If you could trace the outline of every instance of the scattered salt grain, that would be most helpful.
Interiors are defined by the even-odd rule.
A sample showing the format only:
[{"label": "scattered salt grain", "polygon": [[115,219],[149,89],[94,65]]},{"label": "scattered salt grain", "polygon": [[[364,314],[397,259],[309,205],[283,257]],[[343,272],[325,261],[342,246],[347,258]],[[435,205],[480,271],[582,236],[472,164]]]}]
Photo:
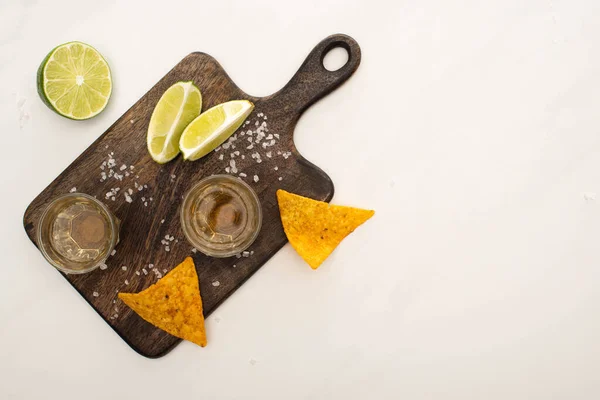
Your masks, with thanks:
[{"label": "scattered salt grain", "polygon": [[102,262],[99,266],[100,270],[105,270],[107,269],[107,265],[103,263]]},{"label": "scattered salt grain", "polygon": [[169,240],[172,241],[174,240],[174,236],[170,236]]},{"label": "scattered salt grain", "polygon": [[249,257],[250,253],[249,251],[243,251],[242,254],[243,257]]},{"label": "scattered salt grain", "polygon": [[219,281],[216,281],[212,282],[212,284],[215,288],[216,287],[220,286],[220,282]]},{"label": "scattered salt grain", "polygon": [[278,180],[281,181],[282,181],[283,178],[282,177],[278,177]]},{"label": "scattered salt grain", "polygon": [[197,249],[196,248],[192,248],[191,251],[192,253],[196,253],[197,251]]},{"label": "scattered salt grain", "polygon": [[163,219],[159,222],[162,224],[163,224],[165,220]]},{"label": "scattered salt grain", "polygon": [[72,193],[76,192],[77,191],[76,187],[72,187],[74,188],[71,188],[69,192]]},{"label": "scattered salt grain", "polygon": [[233,268],[236,268],[236,264],[233,264]]},{"label": "scattered salt grain", "polygon": [[125,170],[126,168],[127,170],[127,167],[124,163],[120,168],[121,171]]},{"label": "scattered salt grain", "polygon": [[146,268],[142,269],[142,271],[144,274],[145,275],[149,274],[148,273],[146,269],[144,269]]},{"label": "scattered salt grain", "polygon": [[242,173],[239,174],[240,177],[247,177],[247,174],[246,174],[242,172]]},{"label": "scattered salt grain", "polygon": [[266,154],[267,157],[270,158],[272,157],[272,152],[270,151],[269,150]]},{"label": "scattered salt grain", "polygon": [[593,193],[589,192],[587,193],[583,193],[583,196],[584,200],[588,201],[592,201],[596,200],[596,193]]},{"label": "scattered salt grain", "polygon": [[98,297],[99,295],[99,293],[95,291],[91,294],[95,297]]},{"label": "scattered salt grain", "polygon": [[165,249],[166,252],[169,252],[170,251],[170,247],[168,246],[166,246]]},{"label": "scattered salt grain", "polygon": [[124,281],[125,285],[129,285],[129,281],[127,279]]},{"label": "scattered salt grain", "polygon": [[134,273],[139,276],[141,274],[139,273],[141,272],[137,271]]},{"label": "scattered salt grain", "polygon": [[116,254],[116,249],[113,249],[110,255],[113,256]]},{"label": "scattered salt grain", "polygon": [[122,266],[122,270],[125,271],[127,271],[127,266]]},{"label": "scattered salt grain", "polygon": [[125,201],[128,203],[132,203],[133,200],[132,199],[130,195],[126,193],[125,194]]},{"label": "scattered salt grain", "polygon": [[254,175],[253,180],[255,181],[253,182],[258,182],[259,180],[259,179],[258,175]]},{"label": "scattered salt grain", "polygon": [[223,160],[224,159],[224,155],[222,154],[220,154],[218,158],[219,160]]},{"label": "scattered salt grain", "polygon": [[148,202],[144,202],[144,206],[147,206],[148,204]]}]

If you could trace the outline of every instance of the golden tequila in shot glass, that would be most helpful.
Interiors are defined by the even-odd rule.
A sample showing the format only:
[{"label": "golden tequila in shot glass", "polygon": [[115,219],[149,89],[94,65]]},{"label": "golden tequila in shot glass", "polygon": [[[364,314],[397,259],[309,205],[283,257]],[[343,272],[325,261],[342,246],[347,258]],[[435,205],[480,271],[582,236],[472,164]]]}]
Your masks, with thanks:
[{"label": "golden tequila in shot glass", "polygon": [[114,249],[119,239],[119,221],[108,209],[103,203],[88,195],[80,193],[73,193],[56,198],[43,212],[38,228],[38,244],[43,255],[51,264],[61,271],[69,273],[83,273],[88,272],[102,265]]},{"label": "golden tequila in shot glass", "polygon": [[260,230],[262,222],[262,210],[256,193],[244,182],[238,178],[227,175],[214,175],[202,180],[188,191],[184,198],[181,213],[181,222],[184,234],[189,242],[197,249],[207,255],[215,257],[227,257],[235,255],[248,248],[255,240]]}]

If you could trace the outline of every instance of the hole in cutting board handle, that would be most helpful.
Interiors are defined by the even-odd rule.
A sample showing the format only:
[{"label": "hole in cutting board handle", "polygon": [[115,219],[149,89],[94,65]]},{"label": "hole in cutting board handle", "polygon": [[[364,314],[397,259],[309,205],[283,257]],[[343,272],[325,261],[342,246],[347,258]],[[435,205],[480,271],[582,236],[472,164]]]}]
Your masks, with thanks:
[{"label": "hole in cutting board handle", "polygon": [[338,45],[330,49],[324,53],[322,61],[324,67],[327,71],[334,72],[342,68],[348,63],[349,59],[349,53],[347,49],[343,47]]}]

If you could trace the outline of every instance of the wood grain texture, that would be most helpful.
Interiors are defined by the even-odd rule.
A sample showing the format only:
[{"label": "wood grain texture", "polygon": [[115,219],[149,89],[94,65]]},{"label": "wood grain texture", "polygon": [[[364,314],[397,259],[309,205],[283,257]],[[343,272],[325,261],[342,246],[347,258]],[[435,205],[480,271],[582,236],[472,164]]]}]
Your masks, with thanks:
[{"label": "wood grain texture", "polygon": [[[281,225],[275,192],[279,188],[319,200],[330,201],[334,191],[333,183],[326,174],[301,156],[294,145],[293,132],[299,117],[312,104],[336,88],[350,77],[359,66],[361,55],[359,45],[349,36],[338,34],[324,39],[310,53],[298,71],[284,88],[270,96],[259,98],[248,95],[235,85],[217,61],[209,55],[197,52],[188,55],[137,102],[33,200],[25,212],[24,223],[27,234],[35,245],[37,223],[45,206],[57,196],[68,192],[74,187],[103,201],[121,221],[120,241],[115,255],[107,259],[108,268],[81,275],[63,275],[86,300],[129,345],[140,354],[153,358],[163,356],[181,340],[145,322],[116,298],[118,292],[139,292],[159,279],[149,264],[162,274],[178,264],[188,255],[192,255],[196,264],[206,317],[213,311],[287,242]],[[164,165],[155,164],[146,150],[146,131],[153,109],[163,92],[174,82],[192,80],[203,93],[203,110],[223,102],[235,99],[246,99],[255,103],[255,109],[249,118],[250,124],[239,130],[254,129],[255,123],[265,121],[270,134],[279,134],[279,139],[273,147],[247,149],[242,136],[236,148],[246,158],[236,157],[238,171],[248,175],[243,179],[251,185],[260,198],[263,214],[263,227],[257,239],[250,249],[253,253],[249,257],[218,259],[191,252],[191,246],[186,241],[180,226],[179,211],[182,196],[195,183],[207,176],[224,173],[230,161],[231,149],[214,152],[195,162],[184,162],[180,157]],[[112,151],[116,164],[115,170],[120,173],[119,166],[135,166],[122,181],[111,178],[100,182],[101,165]],[[323,65],[323,58],[328,51],[336,47],[346,48],[349,56],[347,63],[337,71],[327,71]],[[115,187],[121,188],[114,200],[104,198],[105,194]],[[161,242],[167,235],[175,237],[168,252]],[[134,190],[132,203],[125,202],[124,192],[127,188]],[[255,151],[261,153],[263,162],[258,163],[250,156]],[[264,156],[269,149],[273,153],[271,158]],[[140,191],[135,184],[148,186]],[[258,182],[254,182],[253,175],[259,176]],[[261,112],[269,118],[258,117]],[[286,158],[282,153],[292,153]]]}]

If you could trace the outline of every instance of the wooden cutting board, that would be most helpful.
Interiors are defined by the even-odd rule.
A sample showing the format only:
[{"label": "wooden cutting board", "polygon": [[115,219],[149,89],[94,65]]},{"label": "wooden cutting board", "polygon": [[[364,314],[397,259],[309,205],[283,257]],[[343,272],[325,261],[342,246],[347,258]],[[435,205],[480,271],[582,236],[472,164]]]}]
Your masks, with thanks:
[{"label": "wooden cutting board", "polygon": [[[115,254],[107,260],[107,268],[82,275],[63,275],[112,328],[138,353],[151,358],[163,356],[181,341],[144,321],[117,298],[117,292],[138,292],[148,287],[188,256],[193,255],[199,279],[206,317],[213,311],[287,242],[281,225],[275,191],[280,188],[315,199],[330,201],[334,191],[333,183],[323,171],[302,157],[294,146],[293,133],[299,117],[312,104],[335,89],[350,77],[360,65],[361,53],[358,44],[349,36],[337,34],[325,39],[314,48],[288,84],[275,94],[260,98],[248,95],[235,85],[217,61],[207,54],[196,52],[188,55],[121,117],[33,200],[24,214],[24,227],[35,245],[37,224],[44,207],[56,197],[73,190],[95,196],[106,204],[121,221],[120,240]],[[162,166],[152,160],[146,149],[146,132],[153,109],[164,91],[176,82],[190,80],[199,87],[203,96],[203,111],[222,102],[237,99],[246,99],[255,103],[255,109],[244,126],[237,131],[237,140],[195,162],[184,162],[180,157]],[[182,196],[195,183],[207,176],[226,173],[239,176],[251,185],[260,198],[263,214],[263,224],[260,234],[246,256],[221,259],[208,257],[192,250],[192,246],[186,242],[180,226],[179,215]],[[327,71],[322,64],[327,51],[340,46],[348,51],[348,62],[337,71]],[[263,125],[267,138],[247,149],[257,136],[256,128]],[[235,160],[237,173],[230,167],[231,160]]]}]

